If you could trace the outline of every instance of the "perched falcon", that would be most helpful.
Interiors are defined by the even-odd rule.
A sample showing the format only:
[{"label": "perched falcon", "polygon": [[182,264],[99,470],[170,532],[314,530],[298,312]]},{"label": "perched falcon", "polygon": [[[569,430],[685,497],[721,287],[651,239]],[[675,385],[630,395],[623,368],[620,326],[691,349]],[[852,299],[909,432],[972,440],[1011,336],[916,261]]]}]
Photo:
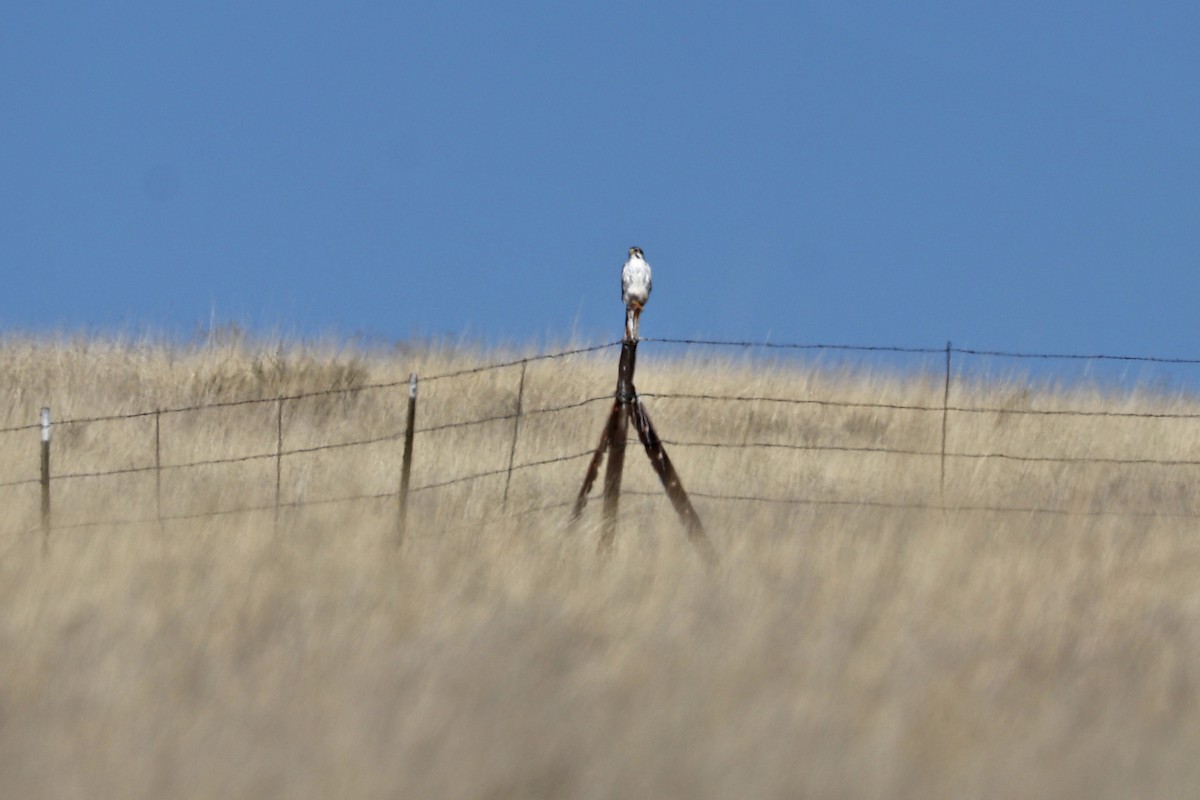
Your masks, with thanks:
[{"label": "perched falcon", "polygon": [[629,247],[629,257],[622,270],[622,300],[626,307],[626,338],[630,340],[638,340],[638,324],[640,315],[649,297],[652,288],[651,269],[640,247]]}]

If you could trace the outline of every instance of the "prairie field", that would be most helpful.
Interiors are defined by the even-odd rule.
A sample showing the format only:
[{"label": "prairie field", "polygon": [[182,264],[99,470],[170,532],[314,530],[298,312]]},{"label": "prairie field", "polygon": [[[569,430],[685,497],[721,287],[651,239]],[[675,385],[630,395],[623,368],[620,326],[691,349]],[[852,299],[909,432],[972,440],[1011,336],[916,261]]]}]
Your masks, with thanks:
[{"label": "prairie field", "polygon": [[[601,554],[598,488],[576,526],[568,515],[612,401],[615,348],[519,363],[523,351],[428,345],[387,350],[220,339],[194,345],[100,338],[7,338],[0,347],[0,796],[29,798],[390,797],[436,798],[767,797],[1194,797],[1200,790],[1200,398],[1163,389],[1038,382],[1003,375],[955,380],[947,399],[941,372],[799,359],[775,361],[642,345],[636,383],[719,558],[710,566],[694,551],[635,438],[628,447],[615,547]],[[421,375],[406,534],[397,536],[398,497],[410,371]],[[40,530],[38,409],[52,408],[52,529]]]}]

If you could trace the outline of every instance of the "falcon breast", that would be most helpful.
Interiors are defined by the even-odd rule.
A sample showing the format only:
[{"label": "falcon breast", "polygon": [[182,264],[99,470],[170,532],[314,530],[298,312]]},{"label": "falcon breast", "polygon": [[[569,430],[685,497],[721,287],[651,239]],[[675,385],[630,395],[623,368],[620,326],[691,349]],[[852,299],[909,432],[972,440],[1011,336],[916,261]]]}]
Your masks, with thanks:
[{"label": "falcon breast", "polygon": [[652,286],[652,275],[650,265],[645,261],[643,251],[637,247],[630,247],[629,252],[629,258],[622,269],[622,301],[627,307],[632,306],[644,307],[649,297]]}]

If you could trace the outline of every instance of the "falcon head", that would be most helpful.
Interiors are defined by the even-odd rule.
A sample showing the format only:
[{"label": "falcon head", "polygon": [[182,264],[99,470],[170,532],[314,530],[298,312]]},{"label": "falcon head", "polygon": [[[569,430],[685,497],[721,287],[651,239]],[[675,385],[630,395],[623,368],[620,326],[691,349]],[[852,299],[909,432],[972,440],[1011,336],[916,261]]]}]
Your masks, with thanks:
[{"label": "falcon head", "polygon": [[644,258],[643,250],[639,247],[634,246],[629,248],[629,255],[631,258],[635,257],[640,258]]}]

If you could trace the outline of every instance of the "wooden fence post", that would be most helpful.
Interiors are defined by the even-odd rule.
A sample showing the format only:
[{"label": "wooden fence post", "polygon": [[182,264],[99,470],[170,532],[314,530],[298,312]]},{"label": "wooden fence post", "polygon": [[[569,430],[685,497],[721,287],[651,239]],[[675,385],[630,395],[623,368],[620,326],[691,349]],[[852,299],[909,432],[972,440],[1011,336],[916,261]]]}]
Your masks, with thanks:
[{"label": "wooden fence post", "polygon": [[604,491],[603,526],[598,545],[600,552],[609,549],[615,539],[629,419],[629,409],[636,393],[633,383],[636,361],[636,351],[638,340],[627,338],[623,341],[618,370],[615,405],[609,421],[608,446],[608,460],[606,464]]},{"label": "wooden fence post", "polygon": [[44,537],[44,542],[48,540],[51,524],[50,471],[51,416],[49,407],[42,407],[41,412],[41,525]]},{"label": "wooden fence post", "polygon": [[407,417],[400,486],[397,532],[398,544],[402,544],[406,535],[407,519],[408,495],[410,483],[415,427],[415,417],[418,389],[418,378],[415,372],[410,374],[408,397]]},{"label": "wooden fence post", "polygon": [[510,448],[510,454],[502,503],[502,509],[506,510],[516,449],[523,403],[523,394],[527,365],[527,360],[521,360],[521,370],[514,421],[512,440]]}]

